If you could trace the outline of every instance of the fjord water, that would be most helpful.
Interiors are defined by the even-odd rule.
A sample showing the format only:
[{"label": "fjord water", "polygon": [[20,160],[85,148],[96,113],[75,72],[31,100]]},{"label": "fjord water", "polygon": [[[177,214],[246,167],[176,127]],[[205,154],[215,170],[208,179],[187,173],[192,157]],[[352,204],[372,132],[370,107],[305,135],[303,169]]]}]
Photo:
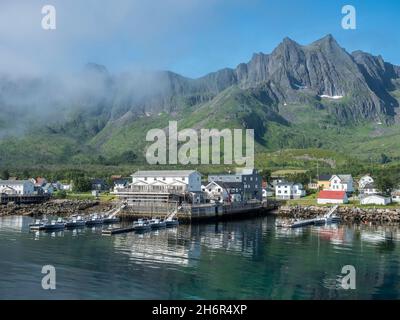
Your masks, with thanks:
[{"label": "fjord water", "polygon": [[[398,226],[347,225],[312,227],[293,230],[276,229],[274,217],[257,218],[232,222],[192,225],[181,225],[177,228],[154,231],[142,234],[131,233],[112,236],[101,236],[101,227],[52,233],[30,232],[28,226],[32,219],[25,217],[2,217],[0,221],[0,299],[384,299],[398,299],[400,295],[400,230]],[[344,265],[353,265],[356,270],[356,290],[345,290],[340,286],[341,270]],[[43,275],[41,271],[44,265],[53,265],[56,269],[56,290],[43,290],[41,284]]]}]

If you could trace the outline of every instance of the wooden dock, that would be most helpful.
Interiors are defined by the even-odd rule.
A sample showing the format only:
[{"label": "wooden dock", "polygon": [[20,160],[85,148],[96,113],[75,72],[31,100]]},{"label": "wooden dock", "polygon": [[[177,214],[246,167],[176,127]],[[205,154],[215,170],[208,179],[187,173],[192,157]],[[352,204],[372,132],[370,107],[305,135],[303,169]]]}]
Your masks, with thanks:
[{"label": "wooden dock", "polygon": [[102,230],[102,234],[105,235],[112,235],[116,234],[127,233],[135,231],[134,227],[132,226],[133,227],[119,228],[110,228]]}]

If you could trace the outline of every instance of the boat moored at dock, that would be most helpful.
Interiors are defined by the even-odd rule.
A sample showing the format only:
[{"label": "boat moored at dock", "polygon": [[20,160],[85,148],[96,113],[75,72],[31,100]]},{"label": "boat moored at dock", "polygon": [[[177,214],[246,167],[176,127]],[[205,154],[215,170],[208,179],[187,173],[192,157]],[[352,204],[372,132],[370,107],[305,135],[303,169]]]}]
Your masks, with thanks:
[{"label": "boat moored at dock", "polygon": [[104,219],[101,217],[97,215],[95,215],[91,216],[86,222],[87,227],[88,226],[101,225],[104,223]]},{"label": "boat moored at dock", "polygon": [[146,219],[140,219],[136,221],[135,221],[133,225],[134,232],[135,231],[147,231],[151,229],[150,222]]},{"label": "boat moored at dock", "polygon": [[61,230],[65,229],[65,222],[60,218],[57,220],[53,220],[50,222],[46,223],[41,226],[38,227],[38,230],[50,231],[57,230]]},{"label": "boat moored at dock", "polygon": [[162,219],[154,218],[149,221],[149,223],[151,228],[154,229],[158,229],[167,227],[166,226],[166,222]]},{"label": "boat moored at dock", "polygon": [[118,217],[114,217],[108,216],[103,218],[103,223],[106,224],[111,224],[120,222],[120,219]]},{"label": "boat moored at dock", "polygon": [[73,228],[84,227],[86,224],[86,220],[85,220],[80,216],[75,216],[77,217],[73,217],[65,223],[65,227],[68,228]]}]

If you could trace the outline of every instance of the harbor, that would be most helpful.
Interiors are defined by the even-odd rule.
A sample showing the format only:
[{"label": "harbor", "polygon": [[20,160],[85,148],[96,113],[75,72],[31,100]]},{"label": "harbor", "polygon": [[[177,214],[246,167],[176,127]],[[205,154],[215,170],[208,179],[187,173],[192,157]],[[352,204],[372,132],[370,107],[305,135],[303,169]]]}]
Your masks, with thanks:
[{"label": "harbor", "polygon": [[[0,255],[8,259],[0,259],[0,296],[4,298],[32,299],[109,299],[188,299],[193,296],[202,299],[228,299],[233,296],[239,299],[314,299],[399,298],[399,291],[387,281],[397,277],[400,245],[400,229],[398,225],[342,224],[314,225],[298,228],[277,228],[278,218],[272,215],[236,221],[225,221],[196,224],[181,224],[173,228],[156,229],[145,232],[131,232],[108,236],[101,234],[107,227],[101,225],[89,227],[50,231],[29,231],[29,225],[35,221],[30,217],[14,216],[0,217]],[[357,290],[335,290],[335,280],[340,274],[342,265],[353,264],[357,269]],[[57,290],[47,291],[40,287],[42,265],[49,262],[57,268]],[[121,227],[128,227],[131,223],[121,221]]]}]

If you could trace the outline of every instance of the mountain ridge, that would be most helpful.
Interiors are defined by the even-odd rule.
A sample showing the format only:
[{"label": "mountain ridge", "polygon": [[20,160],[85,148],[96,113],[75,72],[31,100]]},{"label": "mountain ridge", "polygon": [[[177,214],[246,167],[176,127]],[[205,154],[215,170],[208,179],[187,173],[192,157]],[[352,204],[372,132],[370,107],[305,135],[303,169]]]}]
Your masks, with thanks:
[{"label": "mountain ridge", "polygon": [[[386,62],[382,57],[359,51],[349,53],[339,45],[332,35],[328,35],[307,45],[302,45],[287,37],[270,53],[255,53],[247,63],[241,63],[234,68],[224,68],[195,79],[188,78],[170,71],[111,74],[105,66],[92,63],[87,64],[79,74],[63,78],[43,78],[18,81],[0,76],[0,137],[1,165],[6,165],[27,155],[18,149],[18,145],[28,147],[26,141],[35,136],[46,142],[60,140],[60,148],[46,146],[47,151],[31,150],[31,154],[48,163],[71,161],[95,162],[98,156],[112,157],[122,155],[134,147],[139,159],[144,152],[144,128],[165,127],[169,120],[176,120],[184,127],[210,126],[255,128],[258,147],[273,150],[289,147],[313,147],[340,148],[331,141],[314,135],[330,129],[333,136],[343,128],[358,127],[376,123],[382,123],[397,128],[400,92],[400,67]],[[15,147],[11,150],[6,144],[11,142]],[[127,143],[125,139],[131,139],[136,143]],[[295,132],[299,136],[293,137],[289,132]]]}]

